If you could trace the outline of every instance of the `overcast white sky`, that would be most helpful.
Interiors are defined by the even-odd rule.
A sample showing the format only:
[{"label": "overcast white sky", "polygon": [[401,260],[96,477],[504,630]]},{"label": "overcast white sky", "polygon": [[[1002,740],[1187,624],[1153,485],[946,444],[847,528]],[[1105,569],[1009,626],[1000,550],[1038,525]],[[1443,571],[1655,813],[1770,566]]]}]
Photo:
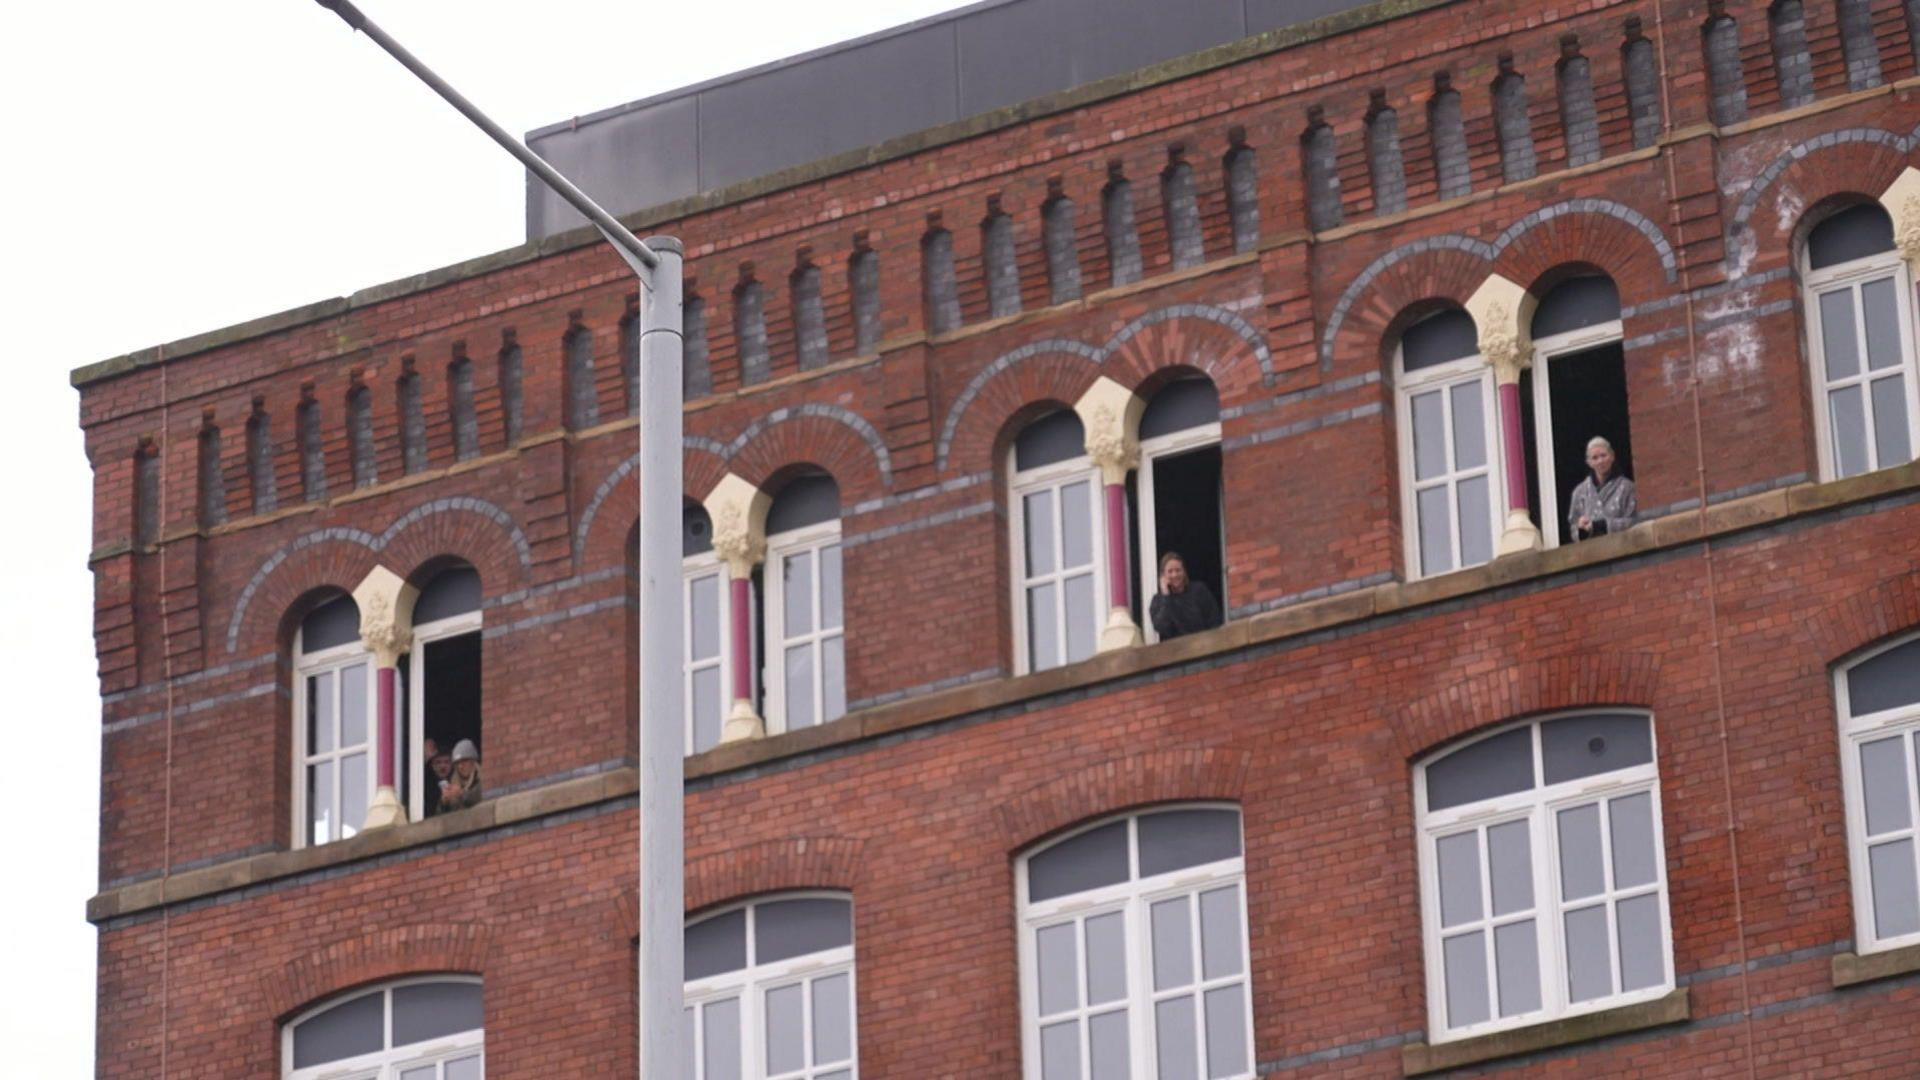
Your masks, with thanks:
[{"label": "overcast white sky", "polygon": [[[0,45],[0,211],[10,219],[0,238],[0,564],[0,682],[11,705],[0,716],[0,890],[0,1039],[10,1076],[56,1078],[92,1075],[95,938],[82,913],[97,884],[99,711],[91,635],[90,485],[68,373],[73,367],[518,244],[523,238],[523,172],[375,47],[310,0],[109,1],[10,5]],[[952,8],[955,0],[831,0],[827,3],[360,0],[361,8],[515,133]]]}]

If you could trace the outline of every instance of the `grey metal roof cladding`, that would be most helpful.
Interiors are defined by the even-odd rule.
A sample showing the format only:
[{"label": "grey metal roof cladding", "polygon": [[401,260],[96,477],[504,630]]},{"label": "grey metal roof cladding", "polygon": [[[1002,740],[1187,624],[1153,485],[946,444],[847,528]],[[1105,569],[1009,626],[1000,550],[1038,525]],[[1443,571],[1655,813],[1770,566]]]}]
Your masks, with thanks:
[{"label": "grey metal roof cladding", "polygon": [[[528,134],[527,144],[619,216],[1104,79],[1256,34],[1368,5],[1368,0],[987,0],[980,3],[656,96],[541,128]],[[580,226],[584,220],[530,177],[525,223],[530,241]]]}]

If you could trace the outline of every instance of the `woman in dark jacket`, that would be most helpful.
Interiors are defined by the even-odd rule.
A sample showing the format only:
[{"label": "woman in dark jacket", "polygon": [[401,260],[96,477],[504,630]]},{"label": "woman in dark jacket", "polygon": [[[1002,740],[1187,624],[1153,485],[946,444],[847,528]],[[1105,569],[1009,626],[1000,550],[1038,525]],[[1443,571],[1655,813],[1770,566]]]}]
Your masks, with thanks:
[{"label": "woman in dark jacket", "polygon": [[1160,641],[1165,641],[1216,627],[1222,624],[1222,614],[1216,599],[1204,583],[1189,579],[1183,557],[1178,552],[1168,551],[1159,560],[1160,590],[1151,600],[1149,610],[1150,620]]}]

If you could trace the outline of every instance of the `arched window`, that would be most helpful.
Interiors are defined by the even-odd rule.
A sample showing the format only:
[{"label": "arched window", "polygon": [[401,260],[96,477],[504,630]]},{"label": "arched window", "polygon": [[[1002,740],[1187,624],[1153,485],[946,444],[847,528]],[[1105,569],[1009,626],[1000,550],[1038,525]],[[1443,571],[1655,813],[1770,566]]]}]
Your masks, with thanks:
[{"label": "arched window", "polygon": [[442,782],[452,775],[452,756],[463,742],[470,742],[476,752],[485,751],[482,729],[482,588],[478,573],[466,563],[453,563],[432,576],[421,590],[414,606],[412,646],[400,667],[408,718],[408,754],[402,757],[401,776],[412,777],[417,771],[421,780],[405,795],[412,821],[458,807],[453,802],[443,806],[439,798]]},{"label": "arched window", "polygon": [[838,719],[846,710],[839,505],[839,491],[832,477],[813,473],[794,479],[772,500],[766,523],[769,549],[765,566],[768,718],[770,732],[790,731]]},{"label": "arched window", "polygon": [[1150,810],[1086,826],[1020,859],[1017,864],[1024,1075],[1030,1080],[1104,1080],[1113,1076],[1238,1078],[1254,1076],[1244,871],[1240,814],[1232,807],[1205,806]]},{"label": "arched window", "polygon": [[685,1064],[680,1074],[690,1080],[858,1080],[852,906],[844,895],[783,894],[702,916],[685,929]]},{"label": "arched window", "polygon": [[1403,500],[1402,517],[1409,576],[1431,576],[1491,560],[1499,524],[1500,465],[1496,451],[1494,383],[1490,366],[1478,355],[1477,330],[1471,316],[1459,308],[1448,308],[1416,322],[1403,333],[1396,355],[1397,419]]},{"label": "arched window", "polygon": [[287,1080],[482,1080],[485,1074],[482,989],[479,979],[440,976],[394,982],[375,989],[355,992],[303,1014],[283,1027],[282,1035],[282,1076]]},{"label": "arched window", "polygon": [[730,646],[733,622],[727,566],[712,552],[713,529],[706,509],[692,504],[683,511],[683,613],[686,732],[686,753],[699,753],[717,746],[731,700],[734,673]]},{"label": "arched window", "polygon": [[[1586,447],[1595,436],[1607,439],[1617,457],[1610,474],[1633,478],[1633,455],[1618,290],[1606,275],[1586,274],[1568,278],[1548,291],[1539,303],[1529,328],[1535,351],[1534,365],[1520,374],[1524,424],[1534,435],[1527,450],[1527,483],[1536,496],[1530,501],[1546,547],[1580,538],[1569,513],[1574,490],[1588,474]],[[1599,535],[1610,526],[1603,522],[1589,527],[1588,535]]]},{"label": "arched window", "polygon": [[1430,758],[1414,771],[1430,1029],[1437,1043],[1659,997],[1673,987],[1658,778],[1651,717],[1641,712],[1581,712],[1506,727]]},{"label": "arched window", "polygon": [[1920,635],[1910,635],[1842,667],[1834,677],[1840,724],[1857,947],[1863,953],[1920,943],[1920,873],[1916,866],[1920,811],[1920,675]]},{"label": "arched window", "polygon": [[1084,428],[1073,410],[1061,409],[1034,420],[1019,433],[1010,452],[1013,575],[1017,666],[1021,672],[1042,670],[1092,657],[1098,644],[1106,585],[1104,513],[1100,473],[1086,454]]},{"label": "arched window", "polygon": [[371,656],[359,636],[360,611],[351,597],[340,592],[313,609],[302,621],[295,638],[294,731],[294,846],[322,844],[355,835],[363,826],[377,778],[374,685]]},{"label": "arched window", "polygon": [[[1144,604],[1160,591],[1158,561],[1163,552],[1179,552],[1191,581],[1205,585],[1224,613],[1224,523],[1222,511],[1222,462],[1218,394],[1210,379],[1197,377],[1171,382],[1152,396],[1142,415],[1139,428],[1141,455],[1132,518],[1138,522],[1137,555],[1139,587],[1134,595]],[[1150,617],[1141,621],[1149,642],[1160,639]]]},{"label": "arched window", "polygon": [[1920,399],[1916,398],[1913,285],[1907,265],[1894,246],[1891,217],[1878,204],[1861,204],[1832,215],[1810,231],[1802,254],[1821,474],[1826,479],[1840,478],[1906,463],[1920,437]]}]

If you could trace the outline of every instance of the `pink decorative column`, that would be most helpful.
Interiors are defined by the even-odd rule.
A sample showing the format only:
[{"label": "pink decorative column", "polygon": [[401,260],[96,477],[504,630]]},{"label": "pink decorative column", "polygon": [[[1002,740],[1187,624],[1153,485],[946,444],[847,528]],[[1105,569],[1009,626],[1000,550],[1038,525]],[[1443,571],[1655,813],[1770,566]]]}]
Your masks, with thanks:
[{"label": "pink decorative column", "polygon": [[1134,570],[1129,554],[1125,478],[1139,463],[1138,425],[1145,403],[1132,391],[1101,375],[1076,403],[1075,411],[1082,422],[1088,458],[1099,468],[1105,497],[1106,560],[1109,586],[1109,610],[1099,635],[1098,650],[1104,652],[1140,644],[1144,638],[1131,613],[1129,581]]},{"label": "pink decorative column", "polygon": [[1510,514],[1527,515],[1530,509],[1530,494],[1526,481],[1523,428],[1519,387],[1517,381],[1501,382],[1498,387],[1499,415],[1504,453]]},{"label": "pink decorative column", "polygon": [[704,501],[713,526],[712,549],[727,567],[729,620],[728,661],[731,666],[730,704],[719,739],[723,743],[765,736],[766,724],[755,708],[752,644],[753,620],[751,574],[766,557],[765,520],[771,500],[754,485],[729,472]]},{"label": "pink decorative column", "polygon": [[369,830],[408,822],[408,812],[398,798],[396,751],[397,723],[397,664],[400,655],[410,646],[412,634],[411,618],[416,591],[386,567],[376,566],[354,591],[353,598],[360,611],[360,637],[371,655],[374,669],[376,713],[376,788],[367,810],[364,827]]},{"label": "pink decorative column", "polygon": [[1531,364],[1533,348],[1525,329],[1523,316],[1530,318],[1531,304],[1524,289],[1496,274],[1490,277],[1467,306],[1475,315],[1481,352],[1492,368],[1497,386],[1497,420],[1501,428],[1502,461],[1507,491],[1507,521],[1495,547],[1497,556],[1535,550],[1541,546],[1541,534],[1530,518],[1530,497],[1527,481],[1519,379],[1522,371]]},{"label": "pink decorative column", "polygon": [[752,707],[751,602],[751,581],[745,577],[732,577],[729,582],[731,613],[730,661],[732,666],[732,689],[733,708],[736,712],[743,706],[751,713]]},{"label": "pink decorative column", "polygon": [[1111,609],[1130,611],[1130,581],[1132,568],[1128,552],[1126,503],[1124,483],[1108,483],[1104,485],[1106,495],[1108,562],[1112,569],[1109,575]]},{"label": "pink decorative column", "polygon": [[377,687],[377,783],[380,790],[397,791],[395,751],[396,697],[397,670],[394,666],[381,666],[376,669]]}]

